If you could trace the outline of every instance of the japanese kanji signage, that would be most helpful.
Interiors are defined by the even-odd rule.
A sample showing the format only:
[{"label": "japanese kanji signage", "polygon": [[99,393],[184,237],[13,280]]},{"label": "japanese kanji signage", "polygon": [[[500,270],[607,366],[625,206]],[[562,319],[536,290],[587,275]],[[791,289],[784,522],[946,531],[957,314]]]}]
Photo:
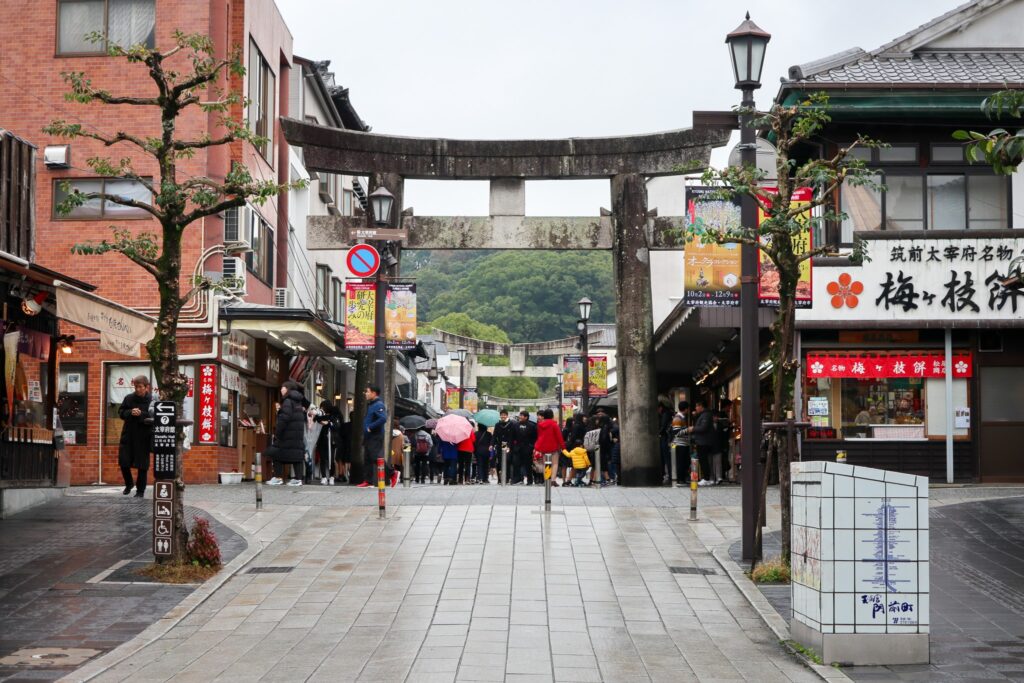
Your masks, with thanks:
[{"label": "japanese kanji signage", "polygon": [[376,318],[376,285],[372,282],[362,282],[348,281],[346,285],[345,310],[345,348],[351,350],[373,350]]},{"label": "japanese kanji signage", "polygon": [[[739,306],[740,297],[741,250],[738,244],[703,244],[699,236],[686,243],[684,258],[684,287],[683,304],[689,306]],[[686,187],[687,222],[697,232],[709,229],[726,232],[738,230],[741,223],[739,198],[723,199],[717,196],[721,188],[707,187]]]},{"label": "japanese kanji signage", "polygon": [[[779,279],[778,270],[765,252],[759,252],[759,301],[761,306],[779,306]],[[795,300],[795,308],[810,308],[812,304],[812,273],[811,260],[809,259],[800,263],[800,274],[797,284]],[[793,245],[793,252],[798,255],[805,254],[812,249],[812,233],[810,227],[810,211],[804,211],[797,220],[803,225],[802,231],[790,235]],[[812,198],[812,189],[804,187],[793,192],[790,207],[808,206]],[[769,195],[763,199],[770,207],[771,195],[778,193],[774,188],[766,189]],[[765,213],[759,205],[758,210],[758,225],[765,219]],[[761,240],[767,239],[763,235]]]},{"label": "japanese kanji signage", "polygon": [[174,401],[160,401],[155,404],[153,431],[153,466],[155,479],[171,479],[175,478],[176,464],[176,407]]},{"label": "japanese kanji signage", "polygon": [[[607,379],[608,371],[607,355],[588,355],[588,397],[603,397],[608,395]],[[582,397],[582,359],[580,355],[565,355],[563,359],[563,396],[577,398]]]},{"label": "japanese kanji signage", "polygon": [[198,444],[217,444],[217,434],[216,423],[218,396],[217,369],[215,364],[200,364],[199,399]]},{"label": "japanese kanji signage", "polygon": [[814,283],[814,304],[811,310],[797,311],[797,323],[851,321],[878,322],[894,321],[967,322],[974,324],[989,320],[1024,320],[1024,285],[1009,280],[1011,260],[1024,253],[1024,237],[1003,239],[921,239],[871,240],[866,243],[865,253],[870,258],[859,266],[820,268]]},{"label": "japanese kanji signage", "polygon": [[388,283],[387,288],[385,307],[385,321],[386,349],[411,350],[416,348],[417,339],[416,326],[417,313],[416,288],[415,283]]},{"label": "japanese kanji signage", "polygon": [[[813,379],[820,378],[869,379],[894,378],[921,378],[944,379],[946,374],[945,357],[943,353],[937,352],[923,353],[861,354],[808,353],[804,365],[806,376]],[[954,352],[953,357],[953,378],[970,378],[973,374],[973,361],[970,352]]]}]

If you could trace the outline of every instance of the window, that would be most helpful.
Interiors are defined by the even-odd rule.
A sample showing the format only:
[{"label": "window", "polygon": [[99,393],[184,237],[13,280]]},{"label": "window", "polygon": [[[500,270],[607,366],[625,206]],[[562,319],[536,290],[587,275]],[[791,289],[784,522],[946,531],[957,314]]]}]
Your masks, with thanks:
[{"label": "window", "polygon": [[[86,444],[87,428],[88,389],[87,385],[88,364],[61,363],[59,371],[57,403],[56,407],[65,433],[66,444]],[[48,366],[41,362],[39,369],[41,390],[43,394],[47,393],[49,385]],[[32,382],[28,381],[30,388]]]},{"label": "window", "polygon": [[353,215],[353,192],[350,190],[344,190],[343,193],[342,215],[349,216]]},{"label": "window", "polygon": [[272,161],[274,124],[276,96],[276,79],[268,63],[254,42],[250,39],[249,66],[247,72],[248,80],[248,118],[249,124],[254,133],[264,139],[256,147],[265,159]]},{"label": "window", "polygon": [[344,295],[340,279],[336,278],[332,278],[332,294],[331,298],[332,306],[332,320],[339,323],[343,322],[342,318],[344,309]]},{"label": "window", "polygon": [[[158,386],[153,372],[148,364],[126,364],[107,364],[106,367],[105,420],[103,430],[103,444],[116,446],[119,442],[123,423],[119,416],[118,410],[125,397],[134,391],[132,380],[139,375],[146,375],[151,383],[154,396],[159,397]],[[180,372],[186,376],[190,390],[185,398],[180,419],[193,421],[195,400],[193,389],[196,368],[192,365],[180,365]],[[192,439],[192,426],[184,427],[186,438]]]},{"label": "window", "polygon": [[89,194],[96,193],[110,195],[150,204],[153,196],[145,186],[137,181],[118,178],[108,179],[56,179],[54,183],[53,204],[53,219],[106,219],[110,220],[148,218],[152,215],[143,209],[123,205],[109,199],[95,198],[89,199],[66,215],[59,214],[58,207],[70,194],[76,193]]},{"label": "window", "polygon": [[329,266],[317,263],[316,268],[316,308],[317,312],[330,312],[328,297],[330,293],[331,270]]},{"label": "window", "polygon": [[274,231],[254,207],[247,207],[248,222],[247,235],[253,251],[246,253],[246,264],[249,271],[266,284],[273,285],[274,239]]},{"label": "window", "polygon": [[[155,47],[155,0],[58,0],[57,54],[102,54],[106,52],[107,41],[125,47],[141,44],[149,48]],[[87,37],[93,33],[100,33],[106,37],[106,41],[92,42]]]}]

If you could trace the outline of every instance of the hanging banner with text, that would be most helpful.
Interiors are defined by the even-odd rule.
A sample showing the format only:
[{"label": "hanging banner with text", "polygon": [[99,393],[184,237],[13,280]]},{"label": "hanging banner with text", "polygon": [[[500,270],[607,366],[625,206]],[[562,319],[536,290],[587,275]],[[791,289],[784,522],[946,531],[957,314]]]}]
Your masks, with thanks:
[{"label": "hanging banner with text", "polygon": [[[924,353],[871,354],[808,353],[806,357],[805,370],[807,377],[811,379],[823,378],[838,379],[875,379],[912,378],[944,379],[946,374],[945,357],[943,353],[930,352]],[[970,352],[953,352],[953,377],[957,379],[973,377],[973,361]]]},{"label": "hanging banner with text", "polygon": [[345,335],[344,344],[346,349],[353,350],[371,350],[375,349],[376,299],[375,283],[371,282],[366,283],[348,281],[346,285],[345,308]]},{"label": "hanging banner with text", "polygon": [[476,391],[466,390],[464,396],[464,408],[470,412],[475,413],[479,411],[479,397]]},{"label": "hanging banner with text", "polygon": [[[695,237],[686,244],[684,255],[684,291],[682,303],[687,306],[739,306],[740,297],[741,250],[739,244],[702,244],[700,237]],[[699,233],[703,230],[735,231],[741,226],[740,198],[722,199],[715,196],[721,188],[705,187],[686,187],[687,224]]]},{"label": "hanging banner with text", "polygon": [[[764,252],[759,251],[759,302],[761,306],[779,307],[779,274],[776,267]],[[800,264],[800,273],[796,289],[795,308],[811,308],[813,291],[811,259],[807,259]],[[797,233],[792,233],[790,237],[793,244],[793,252],[798,255],[807,254],[812,248],[812,235],[809,210],[801,213],[797,220],[804,228]],[[809,206],[812,196],[812,188],[799,188],[792,194],[791,207]],[[764,188],[767,195],[763,199],[770,207],[771,196],[777,194],[776,188]],[[766,218],[764,210],[758,207],[758,226]],[[762,236],[762,241],[770,243],[770,238]]]},{"label": "hanging banner with text", "polygon": [[445,404],[447,409],[455,409],[459,408],[459,388],[446,388],[446,402]]},{"label": "hanging banner with text", "polygon": [[411,350],[416,347],[417,339],[416,325],[417,317],[417,303],[416,284],[388,283],[385,307],[385,324],[386,348],[390,350]]},{"label": "hanging banner with text", "polygon": [[858,266],[819,267],[814,287],[815,295],[813,309],[796,311],[797,325],[823,323],[832,326],[861,323],[905,325],[911,321],[962,324],[973,327],[986,322],[1024,321],[1024,284],[1012,277],[1011,261],[1024,253],[1024,238],[913,239],[880,239],[865,241],[865,262]]},{"label": "hanging banner with text", "polygon": [[[589,398],[604,397],[608,396],[608,359],[606,355],[588,355],[588,373],[589,387],[588,394]],[[583,369],[581,355],[565,355],[563,359],[563,393],[564,397],[578,398],[582,396]]]},{"label": "hanging banner with text", "polygon": [[216,367],[214,364],[201,364],[199,382],[199,415],[198,444],[217,444],[216,418],[219,396]]}]

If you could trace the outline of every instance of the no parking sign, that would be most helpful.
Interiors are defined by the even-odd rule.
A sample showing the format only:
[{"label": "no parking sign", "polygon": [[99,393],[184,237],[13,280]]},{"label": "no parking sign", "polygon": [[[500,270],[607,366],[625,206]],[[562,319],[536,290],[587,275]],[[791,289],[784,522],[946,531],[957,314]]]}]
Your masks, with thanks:
[{"label": "no parking sign", "polygon": [[366,244],[360,244],[350,248],[346,257],[346,265],[348,269],[355,277],[364,278],[368,278],[374,276],[379,268],[381,260],[379,252],[373,246]]}]

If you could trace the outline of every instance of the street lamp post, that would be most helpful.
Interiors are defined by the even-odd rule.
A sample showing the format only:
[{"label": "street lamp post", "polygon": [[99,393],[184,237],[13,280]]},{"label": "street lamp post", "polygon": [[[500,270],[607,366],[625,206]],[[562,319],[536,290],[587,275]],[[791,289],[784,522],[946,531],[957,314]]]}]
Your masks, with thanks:
[{"label": "street lamp post", "polygon": [[[375,280],[375,362],[374,383],[383,393],[385,384],[386,350],[385,328],[386,296],[386,279],[384,266],[377,269]],[[381,185],[368,196],[372,212],[368,216],[377,227],[385,227],[390,225],[391,214],[394,201],[394,195]],[[384,396],[385,401],[389,400]]]},{"label": "street lamp post", "polygon": [[584,296],[578,303],[580,318],[578,322],[578,328],[581,334],[581,356],[582,376],[581,399],[581,412],[585,417],[588,413],[589,393],[589,372],[588,323],[592,306],[591,300]]},{"label": "street lamp post", "polygon": [[460,409],[464,408],[465,388],[465,382],[464,367],[467,354],[467,349],[463,348],[457,349],[457,358],[460,364],[459,400],[459,407]]},{"label": "street lamp post", "polygon": [[[749,561],[761,553],[754,547],[758,509],[760,505],[758,486],[760,427],[758,293],[758,248],[751,244],[743,244],[741,248],[741,415],[742,558]],[[739,116],[741,165],[752,168],[756,163],[756,133],[752,125],[754,106],[754,90],[759,88],[766,46],[771,36],[751,21],[748,12],[744,22],[725,37],[731,56],[736,88],[742,91],[741,111]],[[754,234],[757,220],[757,208],[753,196],[744,195],[741,206],[741,222],[748,234]]]},{"label": "street lamp post", "polygon": [[563,373],[560,368],[556,373],[557,382],[556,393],[558,404],[558,414],[559,426],[561,429],[564,424],[563,409],[564,400],[563,393]]}]

